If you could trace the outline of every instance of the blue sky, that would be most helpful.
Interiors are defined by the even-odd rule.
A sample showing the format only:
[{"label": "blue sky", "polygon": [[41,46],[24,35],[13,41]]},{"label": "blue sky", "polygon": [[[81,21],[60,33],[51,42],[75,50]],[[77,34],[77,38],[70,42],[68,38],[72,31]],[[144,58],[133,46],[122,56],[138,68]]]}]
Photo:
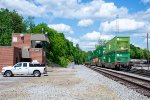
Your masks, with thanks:
[{"label": "blue sky", "polygon": [[[13,0],[13,2],[10,2],[10,0],[0,0],[0,8],[7,8],[10,10],[15,10],[24,17],[30,16],[34,16],[35,18],[35,23],[38,24],[43,22],[47,24],[49,27],[53,28],[59,32],[63,32],[64,33],[66,38],[74,42],[74,45],[78,43],[81,49],[86,50],[86,51],[95,49],[95,45],[97,44],[99,39],[104,39],[108,40],[114,37],[115,36],[130,36],[131,40],[131,43],[142,48],[146,48],[146,33],[150,33],[150,0]],[[116,16],[120,16],[117,19]],[[119,30],[119,33],[117,33],[117,30]]]}]

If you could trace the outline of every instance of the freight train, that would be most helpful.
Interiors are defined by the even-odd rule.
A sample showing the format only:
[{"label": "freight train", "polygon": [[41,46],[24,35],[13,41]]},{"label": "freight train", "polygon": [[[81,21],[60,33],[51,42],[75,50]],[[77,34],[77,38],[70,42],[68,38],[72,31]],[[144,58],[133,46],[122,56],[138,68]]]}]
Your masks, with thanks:
[{"label": "freight train", "polygon": [[130,62],[130,37],[125,37],[117,36],[115,37],[109,41],[104,45],[99,47],[95,50],[94,50],[92,54],[86,58],[86,60],[85,64],[87,65],[105,67],[109,68],[113,68],[117,70],[119,70],[123,68],[129,70],[132,68],[133,64],[134,63]]}]

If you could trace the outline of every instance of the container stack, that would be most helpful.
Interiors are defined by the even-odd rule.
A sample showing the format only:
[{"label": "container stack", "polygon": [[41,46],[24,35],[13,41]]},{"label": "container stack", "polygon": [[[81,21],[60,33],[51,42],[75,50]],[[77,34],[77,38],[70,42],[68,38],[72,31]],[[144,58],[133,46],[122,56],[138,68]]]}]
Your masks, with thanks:
[{"label": "container stack", "polygon": [[123,62],[129,62],[130,58],[130,38],[128,37],[114,37],[113,39],[106,43],[106,58],[105,62],[108,63]]},{"label": "container stack", "polygon": [[116,68],[121,65],[122,66],[127,66],[129,65],[130,57],[130,37],[125,37],[117,36],[115,37],[109,41],[103,46],[98,47],[92,54],[90,57],[91,63],[91,65],[95,65],[108,67],[116,67]]},{"label": "container stack", "polygon": [[98,65],[101,66],[101,64],[105,62],[106,58],[105,56],[106,46],[101,46],[100,48],[99,46],[98,52],[99,50],[98,61]]},{"label": "container stack", "polygon": [[97,65],[98,61],[98,53],[99,53],[97,49],[93,52],[93,53],[91,57],[92,59],[91,65]]}]

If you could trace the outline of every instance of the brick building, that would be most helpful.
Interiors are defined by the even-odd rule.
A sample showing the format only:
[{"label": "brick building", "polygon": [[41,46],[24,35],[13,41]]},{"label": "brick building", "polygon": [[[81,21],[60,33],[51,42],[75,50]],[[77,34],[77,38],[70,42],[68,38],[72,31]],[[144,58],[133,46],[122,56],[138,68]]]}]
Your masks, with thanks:
[{"label": "brick building", "polygon": [[46,63],[46,51],[43,44],[48,43],[48,38],[43,34],[23,34],[13,33],[12,36],[12,46],[0,46],[0,71],[3,66],[11,66],[17,63],[18,62],[31,62],[36,61],[40,63]]}]

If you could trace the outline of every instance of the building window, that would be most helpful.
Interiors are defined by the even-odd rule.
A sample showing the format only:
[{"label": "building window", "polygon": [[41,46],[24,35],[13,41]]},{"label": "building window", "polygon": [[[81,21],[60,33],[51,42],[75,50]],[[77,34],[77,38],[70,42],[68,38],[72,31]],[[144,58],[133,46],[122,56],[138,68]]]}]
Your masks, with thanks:
[{"label": "building window", "polygon": [[17,42],[17,37],[13,37],[12,41],[15,42]]},{"label": "building window", "polygon": [[24,37],[21,37],[21,39],[23,42],[24,44]]},{"label": "building window", "polygon": [[35,48],[42,48],[42,45],[40,44],[36,44]]}]

